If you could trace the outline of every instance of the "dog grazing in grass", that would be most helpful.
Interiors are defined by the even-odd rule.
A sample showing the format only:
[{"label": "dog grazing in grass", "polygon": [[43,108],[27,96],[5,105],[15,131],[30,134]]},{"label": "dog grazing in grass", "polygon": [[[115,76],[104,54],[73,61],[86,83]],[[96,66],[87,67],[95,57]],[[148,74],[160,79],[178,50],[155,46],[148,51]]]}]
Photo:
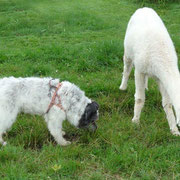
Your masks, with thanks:
[{"label": "dog grazing in grass", "polygon": [[67,119],[70,123],[76,127],[81,128],[86,128],[91,127],[92,131],[98,129],[95,122],[98,118],[98,113],[99,105],[84,95],[86,94],[75,85],[67,81],[59,82],[59,79],[45,78],[18,78],[10,77],[6,78],[0,79],[0,142],[3,146],[7,143],[3,140],[2,136],[12,125],[15,121],[18,113],[22,112],[32,114],[41,115],[44,117],[50,132],[55,139],[58,144],[64,146],[71,144],[62,137],[66,134],[62,129],[62,125],[63,121]]}]

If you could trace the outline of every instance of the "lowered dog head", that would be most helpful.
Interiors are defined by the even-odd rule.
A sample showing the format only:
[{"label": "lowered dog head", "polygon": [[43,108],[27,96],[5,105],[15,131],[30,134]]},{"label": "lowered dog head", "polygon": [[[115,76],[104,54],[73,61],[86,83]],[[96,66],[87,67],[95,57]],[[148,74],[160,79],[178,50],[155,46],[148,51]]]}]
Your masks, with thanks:
[{"label": "lowered dog head", "polygon": [[93,131],[95,131],[97,129],[96,120],[98,119],[99,115],[98,111],[99,107],[99,105],[94,101],[88,104],[87,105],[83,114],[81,117],[80,121],[79,119],[79,123],[78,127],[80,128],[84,128],[88,129],[89,128]]}]

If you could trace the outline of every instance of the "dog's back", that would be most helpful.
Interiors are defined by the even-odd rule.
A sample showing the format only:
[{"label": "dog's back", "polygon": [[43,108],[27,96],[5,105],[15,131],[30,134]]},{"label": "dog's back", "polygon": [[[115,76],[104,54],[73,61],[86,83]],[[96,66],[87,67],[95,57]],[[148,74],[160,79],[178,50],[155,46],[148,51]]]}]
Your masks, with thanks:
[{"label": "dog's back", "polygon": [[166,67],[172,66],[173,70],[177,68],[177,58],[174,47],[173,43],[165,26],[160,18],[154,10],[150,8],[141,8],[136,11],[132,16],[128,24],[127,30],[126,32],[124,44],[125,48],[125,53],[126,57],[132,60],[136,68],[143,73],[148,74],[154,76],[159,76],[159,71],[161,66]]}]

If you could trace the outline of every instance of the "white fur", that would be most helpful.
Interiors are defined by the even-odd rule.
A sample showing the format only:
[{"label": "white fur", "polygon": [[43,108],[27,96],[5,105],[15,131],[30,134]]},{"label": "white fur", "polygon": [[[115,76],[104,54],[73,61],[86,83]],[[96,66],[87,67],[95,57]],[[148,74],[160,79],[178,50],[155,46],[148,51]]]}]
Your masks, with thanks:
[{"label": "white fur", "polygon": [[[71,143],[67,141],[62,136],[66,133],[62,129],[62,123],[66,118],[73,126],[78,126],[81,117],[87,105],[91,100],[86,97],[83,91],[81,91],[78,87],[71,83],[66,81],[63,81],[61,86],[57,93],[61,98],[61,103],[65,111],[54,105],[47,114],[46,112],[50,103],[55,90],[55,88],[50,88],[49,83],[51,79],[51,85],[56,86],[60,81],[57,79],[52,80],[52,78],[17,78],[12,77],[0,79],[0,142],[3,146],[7,143],[3,141],[2,136],[12,125],[15,121],[18,113],[22,112],[44,116],[46,122],[49,130],[55,139],[57,143],[64,146]],[[56,97],[56,103],[59,103]]]},{"label": "white fur", "polygon": [[133,122],[138,123],[139,121],[141,110],[144,105],[145,97],[145,91],[147,79],[149,76],[153,76],[157,80],[162,97],[162,104],[166,114],[170,128],[171,132],[176,135],[180,135],[180,133],[177,128],[176,123],[175,117],[173,112],[172,105],[173,105],[176,113],[177,119],[177,124],[180,125],[180,76],[177,63],[177,57],[173,43],[169,35],[165,26],[160,18],[154,10],[149,8],[143,8],[137,10],[132,16],[128,24],[124,42],[124,46],[125,50],[124,55],[124,69],[122,82],[119,89],[124,90],[127,88],[127,83],[133,64],[135,67],[135,82],[136,88],[135,99],[134,116],[132,120]]}]

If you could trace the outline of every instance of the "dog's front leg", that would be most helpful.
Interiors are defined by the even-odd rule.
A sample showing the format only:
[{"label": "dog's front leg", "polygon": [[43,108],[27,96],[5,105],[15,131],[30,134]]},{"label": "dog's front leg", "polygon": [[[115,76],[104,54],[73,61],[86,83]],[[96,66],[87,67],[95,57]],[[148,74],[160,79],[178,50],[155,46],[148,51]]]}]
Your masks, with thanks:
[{"label": "dog's front leg", "polygon": [[51,133],[58,144],[62,146],[66,146],[72,143],[70,141],[66,141],[63,137],[63,133],[64,135],[63,131],[59,130],[61,129],[56,129],[52,128],[51,130],[50,126],[52,125],[48,126]]},{"label": "dog's front leg", "polygon": [[49,130],[51,134],[59,145],[63,146],[67,146],[68,145],[72,143],[70,141],[66,141],[63,137],[63,136],[65,133],[66,132],[62,131],[62,124],[65,119],[65,117],[64,112],[56,112],[54,111],[52,112],[53,111],[49,112],[47,116],[46,115],[46,120],[48,127]]}]

